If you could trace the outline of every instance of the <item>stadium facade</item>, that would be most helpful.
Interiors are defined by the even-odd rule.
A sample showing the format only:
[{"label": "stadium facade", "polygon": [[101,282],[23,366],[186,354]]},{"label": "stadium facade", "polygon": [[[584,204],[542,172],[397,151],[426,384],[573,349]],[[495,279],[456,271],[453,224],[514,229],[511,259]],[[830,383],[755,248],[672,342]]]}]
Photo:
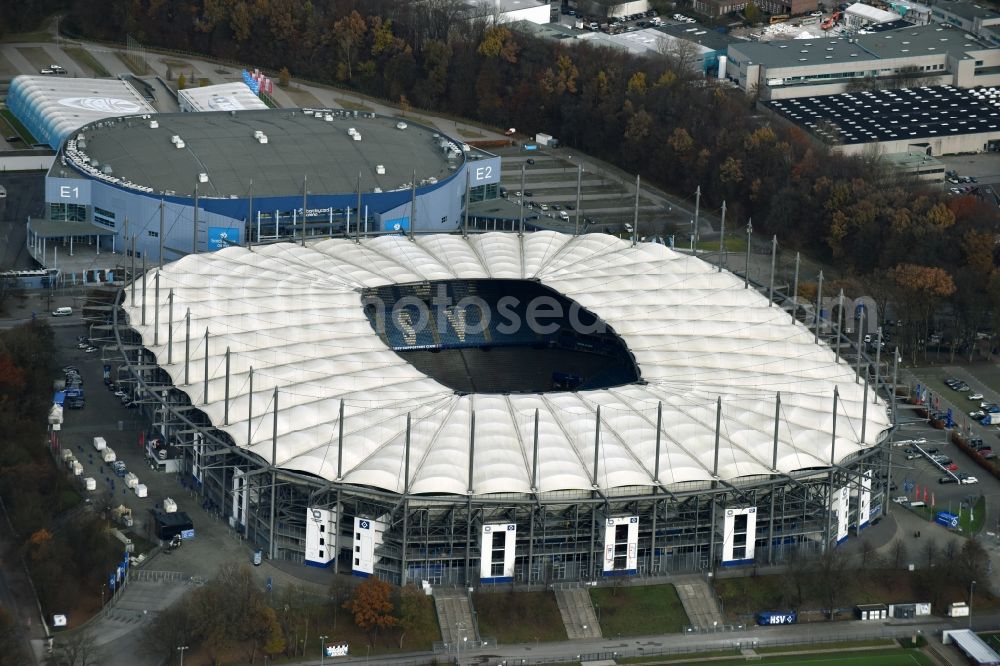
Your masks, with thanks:
[{"label": "stadium facade", "polygon": [[887,457],[883,440],[890,426],[884,405],[818,335],[735,276],[658,244],[634,244],[603,234],[572,236],[540,233],[435,234],[279,243],[190,256],[134,279],[120,292],[112,326],[120,357],[116,377],[143,401],[161,435],[185,450],[184,475],[206,504],[271,557],[396,581],[475,584],[590,580],[612,575],[645,575],[784,561],[798,552],[821,552],[859,532],[888,509]]},{"label": "stadium facade", "polygon": [[[102,250],[122,253],[155,263],[228,246],[341,234],[351,229],[377,233],[450,231],[458,228],[467,195],[473,202],[498,197],[501,159],[409,121],[346,110],[316,109],[231,110],[218,112],[122,115],[80,124],[61,142],[59,153],[45,180],[46,220],[34,231],[50,237],[59,232],[58,222],[89,223]],[[80,236],[79,225],[67,225],[71,232]]]}]

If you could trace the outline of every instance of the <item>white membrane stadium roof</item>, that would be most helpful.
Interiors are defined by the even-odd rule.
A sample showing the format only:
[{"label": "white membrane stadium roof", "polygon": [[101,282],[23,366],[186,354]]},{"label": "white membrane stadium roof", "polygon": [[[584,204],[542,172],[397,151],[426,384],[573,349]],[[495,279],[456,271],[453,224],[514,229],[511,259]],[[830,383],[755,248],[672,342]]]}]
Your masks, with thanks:
[{"label": "white membrane stadium roof", "polygon": [[[847,362],[838,364],[830,347],[813,343],[813,333],[731,274],[658,244],[636,245],[602,233],[577,237],[539,231],[520,238],[514,234],[400,236],[325,240],[306,245],[278,244],[188,256],[161,270],[158,345],[154,345],[152,276],[147,287],[147,326],[140,325],[140,289],[133,308],[125,298],[129,321],[181,391],[239,445],[271,461],[275,387],[278,391],[276,465],[337,480],[339,409],[344,402],[342,481],[403,493],[406,414],[411,414],[410,493],[455,494],[532,493],[534,413],[538,410],[537,492],[592,489],[597,407],[602,406],[596,484],[603,492],[712,480],[717,398],[722,400],[718,478],[724,480],[771,474],[777,392],[781,392],[776,470],[781,473],[827,466],[831,459],[834,387],[839,387],[834,456],[837,462],[875,444],[890,425],[882,405],[868,408],[865,442],[861,442],[862,390]],[[591,391],[498,395],[459,395],[420,372],[381,342],[362,310],[360,288],[455,278],[537,279],[602,317],[630,347],[645,383]],[[184,384],[185,312],[191,308],[190,383]],[[175,294],[172,363],[167,363],[168,292]],[[225,349],[231,349],[229,422],[224,424]],[[663,402],[660,469],[655,471],[657,404]],[[471,481],[469,477],[471,413],[475,411],[475,441]],[[204,395],[205,329],[209,329],[207,403]],[[252,415],[247,373],[253,368]]]}]

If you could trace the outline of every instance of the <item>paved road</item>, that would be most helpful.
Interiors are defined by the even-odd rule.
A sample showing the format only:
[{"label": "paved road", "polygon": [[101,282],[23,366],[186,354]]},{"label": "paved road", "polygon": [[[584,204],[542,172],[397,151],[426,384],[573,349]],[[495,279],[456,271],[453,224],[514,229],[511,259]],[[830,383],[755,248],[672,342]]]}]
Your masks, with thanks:
[{"label": "paved road", "polygon": [[7,197],[0,200],[0,270],[11,270],[37,268],[29,255],[25,246],[26,234],[26,221],[29,216],[37,216],[44,212],[43,200],[44,174],[39,173],[0,173],[0,184],[7,189]]}]

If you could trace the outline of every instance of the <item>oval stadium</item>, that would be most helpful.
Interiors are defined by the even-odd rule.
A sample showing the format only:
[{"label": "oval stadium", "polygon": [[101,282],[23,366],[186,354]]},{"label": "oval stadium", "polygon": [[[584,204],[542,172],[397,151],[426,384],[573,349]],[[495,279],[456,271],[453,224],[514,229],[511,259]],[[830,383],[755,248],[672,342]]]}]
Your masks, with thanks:
[{"label": "oval stadium", "polygon": [[604,234],[539,233],[395,234],[238,246],[184,257],[125,284],[112,318],[121,358],[116,375],[137,392],[166,438],[184,451],[184,475],[204,501],[269,557],[394,581],[464,584],[573,581],[784,562],[799,552],[822,552],[883,515],[888,499],[884,438],[890,426],[885,407],[842,359],[808,328],[735,275],[662,245],[630,242]]}]

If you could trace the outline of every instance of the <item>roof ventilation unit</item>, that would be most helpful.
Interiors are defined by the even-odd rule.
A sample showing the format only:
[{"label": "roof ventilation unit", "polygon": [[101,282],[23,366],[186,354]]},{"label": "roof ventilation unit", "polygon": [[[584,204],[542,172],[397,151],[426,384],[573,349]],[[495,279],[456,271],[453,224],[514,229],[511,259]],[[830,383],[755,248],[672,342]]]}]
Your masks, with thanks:
[{"label": "roof ventilation unit", "polygon": [[184,141],[179,139],[175,144],[175,145],[177,149],[181,149],[185,148],[185,144],[186,145]]},{"label": "roof ventilation unit", "polygon": [[360,133],[355,133],[353,136],[353,140],[356,141],[361,141],[362,139],[362,135],[361,137]]},{"label": "roof ventilation unit", "polygon": [[203,172],[198,174],[198,179],[199,183],[204,183],[208,182],[208,174]]},{"label": "roof ventilation unit", "polygon": [[264,136],[264,132],[261,130],[255,130],[253,135],[255,139],[259,141],[262,136]]},{"label": "roof ventilation unit", "polygon": [[385,175],[386,171],[385,166],[380,164],[376,166],[376,171],[377,175]]},{"label": "roof ventilation unit", "polygon": [[265,134],[261,133],[259,137],[257,137],[258,142],[261,144],[267,144],[268,142],[268,138]]},{"label": "roof ventilation unit", "polygon": [[324,120],[328,122],[332,122],[333,120],[333,115],[328,113],[324,115]]},{"label": "roof ventilation unit", "polygon": [[157,120],[150,120],[149,123],[149,128],[154,129],[158,129],[159,125]]},{"label": "roof ventilation unit", "polygon": [[104,164],[100,171],[106,175],[112,175],[113,173],[113,168],[108,164]]}]

